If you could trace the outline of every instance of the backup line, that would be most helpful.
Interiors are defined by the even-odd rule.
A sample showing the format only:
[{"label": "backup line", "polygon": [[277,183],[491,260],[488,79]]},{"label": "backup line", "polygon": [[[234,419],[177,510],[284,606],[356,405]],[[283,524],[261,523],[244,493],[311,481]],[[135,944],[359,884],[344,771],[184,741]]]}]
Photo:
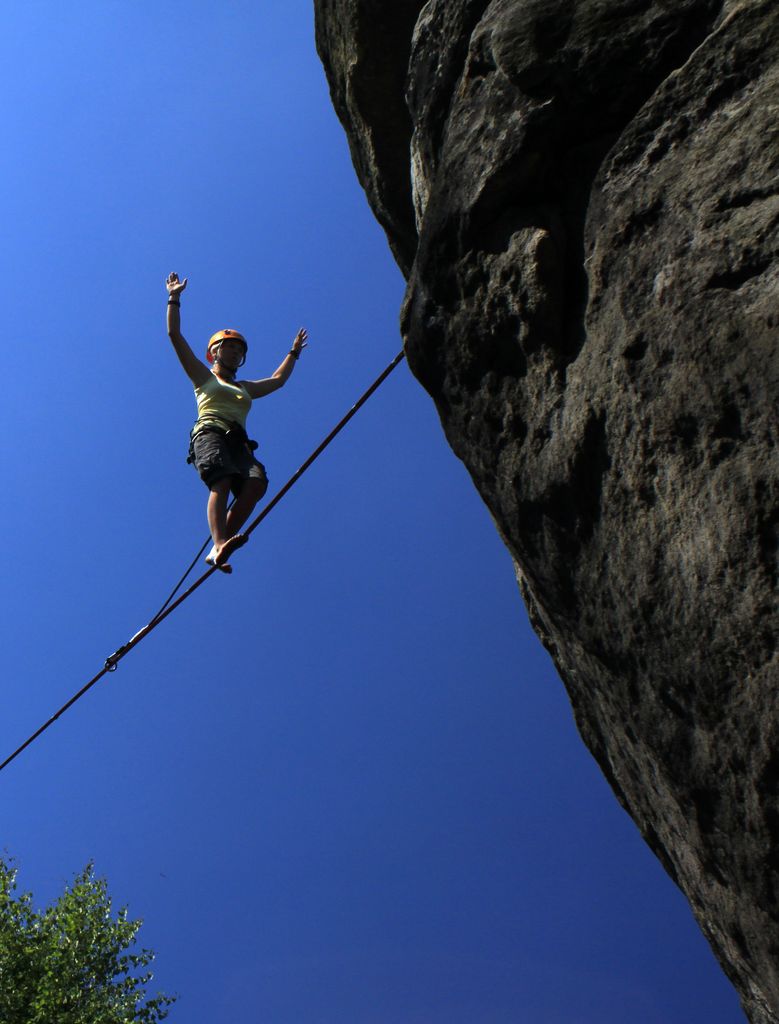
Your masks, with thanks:
[{"label": "backup line", "polygon": [[[4,769],[40,736],[101,679],[108,673],[116,670],[120,661],[192,594],[212,575],[219,570],[213,565],[174,601],[174,597],[198,559],[198,555],[157,614],[128,641],[107,658],[102,669],[91,679],[0,764],[0,772]],[[286,483],[242,532],[248,537],[282,499],[312,464],[404,358],[405,353],[401,350]]]}]

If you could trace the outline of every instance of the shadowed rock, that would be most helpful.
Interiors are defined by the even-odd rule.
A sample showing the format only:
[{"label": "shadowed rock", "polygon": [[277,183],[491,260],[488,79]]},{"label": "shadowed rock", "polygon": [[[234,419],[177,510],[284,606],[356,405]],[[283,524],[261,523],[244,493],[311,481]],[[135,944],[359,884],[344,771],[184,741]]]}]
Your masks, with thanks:
[{"label": "shadowed rock", "polygon": [[410,366],[436,403],[448,441],[465,464],[513,557],[533,625],[552,655],[570,696],[581,735],[651,847],[686,895],[702,928],[755,1024],[779,1024],[779,700],[776,649],[779,248],[779,7],[771,0],[577,0],[435,0],[389,4],[379,0],[317,0],[317,38],[338,113],[347,131],[358,175],[409,282],[401,320]]}]

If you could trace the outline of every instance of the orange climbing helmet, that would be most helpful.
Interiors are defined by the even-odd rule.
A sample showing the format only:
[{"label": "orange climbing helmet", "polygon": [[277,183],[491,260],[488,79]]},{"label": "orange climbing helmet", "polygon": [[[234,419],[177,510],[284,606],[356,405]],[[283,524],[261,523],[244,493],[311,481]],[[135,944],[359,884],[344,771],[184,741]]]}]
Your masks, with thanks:
[{"label": "orange climbing helmet", "polygon": [[224,329],[215,333],[209,340],[206,353],[206,358],[209,363],[213,363],[216,359],[211,349],[225,340],[235,340],[241,343],[244,349],[244,359],[248,349],[248,345],[243,335],[235,329]]}]

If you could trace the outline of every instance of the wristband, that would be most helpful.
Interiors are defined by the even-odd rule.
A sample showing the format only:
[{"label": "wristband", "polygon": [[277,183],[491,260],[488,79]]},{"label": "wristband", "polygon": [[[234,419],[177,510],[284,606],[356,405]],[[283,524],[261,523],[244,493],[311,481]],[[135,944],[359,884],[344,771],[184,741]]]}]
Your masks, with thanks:
[{"label": "wristband", "polygon": [[176,305],[174,306],[180,307],[180,301],[173,299],[169,299],[167,304],[170,306],[171,305]]},{"label": "wristband", "polygon": [[298,350],[297,352],[293,349],[291,349],[288,354],[292,356],[297,360],[299,359],[300,352]]}]

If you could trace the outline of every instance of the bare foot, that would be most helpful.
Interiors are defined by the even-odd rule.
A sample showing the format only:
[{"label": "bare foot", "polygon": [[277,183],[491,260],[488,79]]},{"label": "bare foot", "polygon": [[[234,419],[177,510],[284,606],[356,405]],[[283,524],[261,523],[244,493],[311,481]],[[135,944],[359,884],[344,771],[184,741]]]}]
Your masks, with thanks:
[{"label": "bare foot", "polygon": [[222,544],[221,546],[217,546],[216,554],[214,560],[214,564],[220,568],[226,563],[232,553],[246,543],[249,538],[243,534],[235,534]]},{"label": "bare foot", "polygon": [[217,549],[215,544],[205,559],[206,563],[219,569],[226,574],[232,573],[232,567],[228,564],[217,564],[215,560],[216,559]]}]

